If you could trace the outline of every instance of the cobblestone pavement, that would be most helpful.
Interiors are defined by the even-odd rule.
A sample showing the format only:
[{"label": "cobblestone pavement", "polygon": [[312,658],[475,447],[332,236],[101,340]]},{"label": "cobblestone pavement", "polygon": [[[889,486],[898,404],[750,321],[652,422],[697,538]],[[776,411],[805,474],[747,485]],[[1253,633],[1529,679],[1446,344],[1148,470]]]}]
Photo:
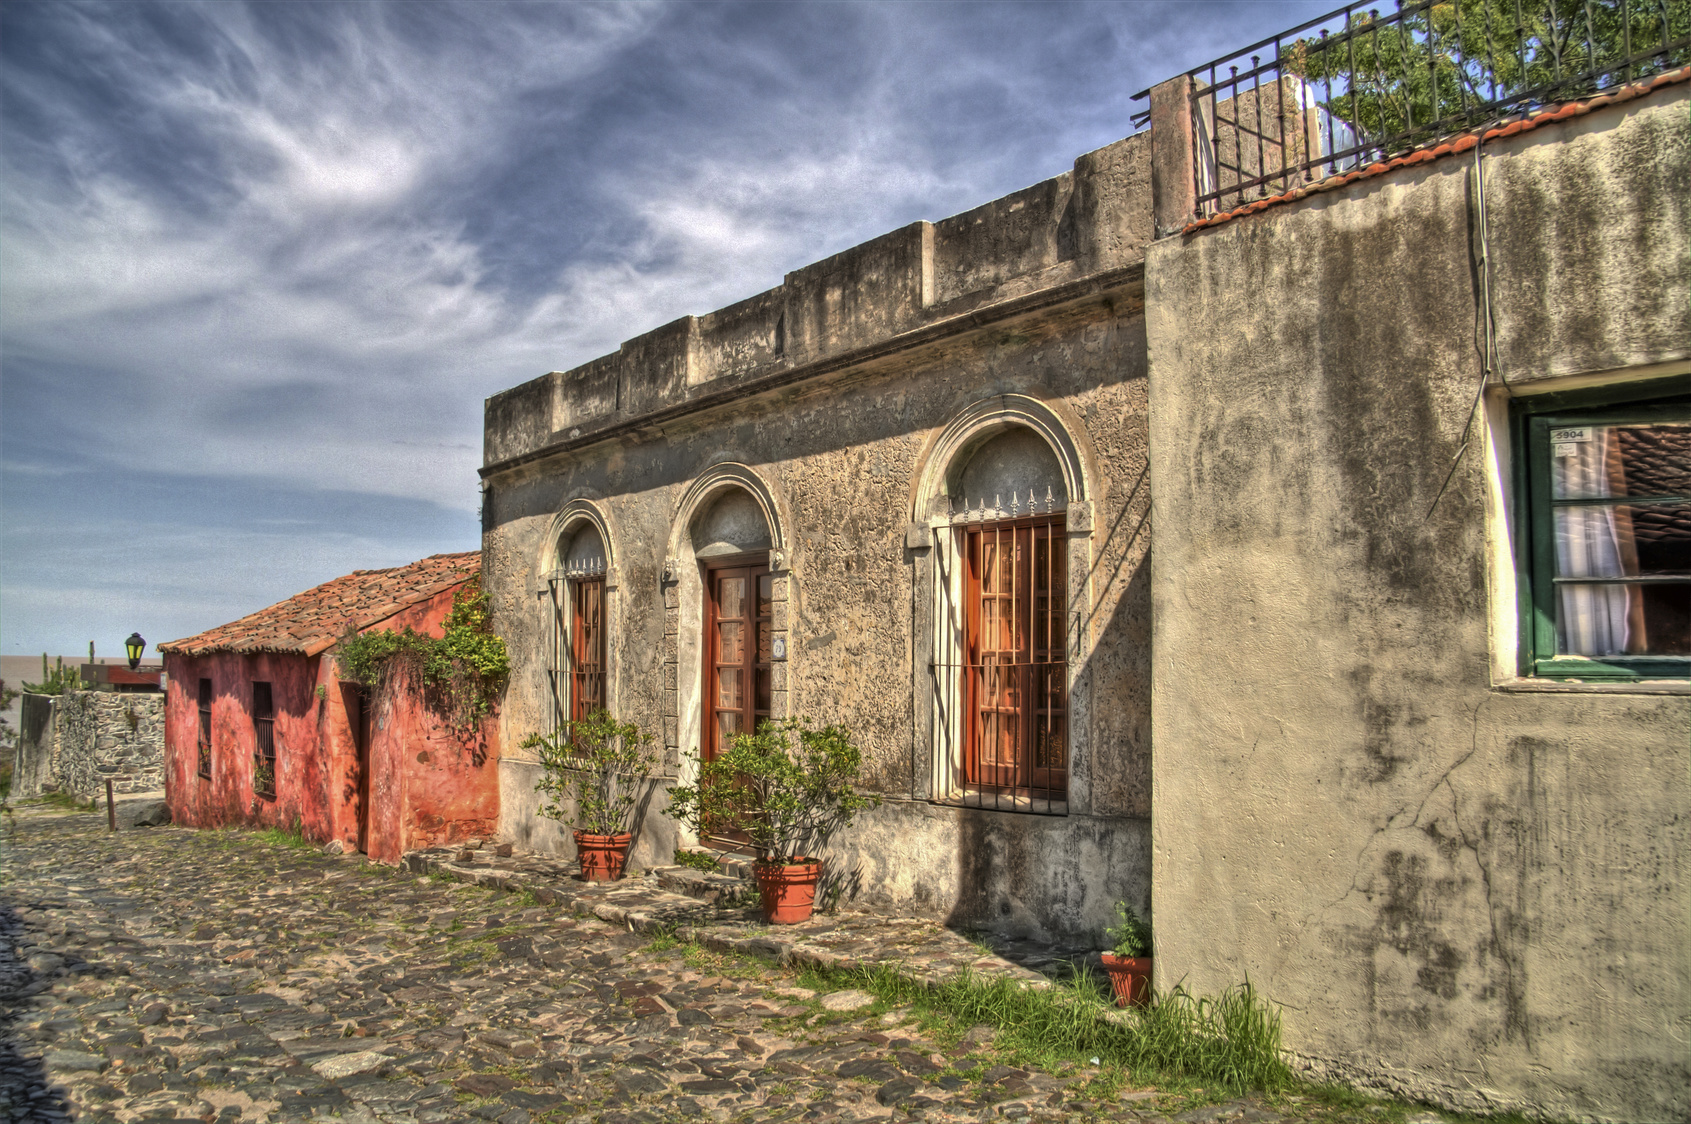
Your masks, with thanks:
[{"label": "cobblestone pavement", "polygon": [[559,904],[292,846],[249,833],[157,828],[106,834],[103,816],[26,806],[6,822],[0,847],[0,1120],[384,1121],[627,1122],[665,1121],[1080,1120],[1272,1121],[1277,1119],[1440,1120],[1390,1104],[1335,1110],[1304,1097],[1207,1103],[1200,1090],[1180,1096],[1121,1087],[1082,1061],[1047,1072],[1002,1064],[989,1029],[930,1026],[861,992],[806,988],[795,968],[674,944]]}]

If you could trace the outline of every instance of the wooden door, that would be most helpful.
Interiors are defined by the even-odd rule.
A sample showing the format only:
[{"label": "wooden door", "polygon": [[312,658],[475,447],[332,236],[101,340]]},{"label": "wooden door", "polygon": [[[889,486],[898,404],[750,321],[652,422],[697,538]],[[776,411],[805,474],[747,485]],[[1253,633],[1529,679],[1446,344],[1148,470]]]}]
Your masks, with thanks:
[{"label": "wooden door", "polygon": [[704,758],[711,760],[730,745],[734,734],[753,731],[770,716],[772,637],[772,580],[766,555],[706,569],[707,590],[704,730],[701,744]]},{"label": "wooden door", "polygon": [[354,792],[357,832],[357,849],[362,853],[367,853],[369,832],[371,715],[369,702],[363,690],[349,684],[342,684],[343,695],[354,745],[356,774]]},{"label": "wooden door", "polygon": [[966,783],[984,790],[1018,792],[1049,799],[1065,799],[1067,771],[1066,642],[1066,570],[1060,521],[1040,520],[972,528],[962,534],[966,565],[965,660],[962,683],[965,702],[964,770]]}]

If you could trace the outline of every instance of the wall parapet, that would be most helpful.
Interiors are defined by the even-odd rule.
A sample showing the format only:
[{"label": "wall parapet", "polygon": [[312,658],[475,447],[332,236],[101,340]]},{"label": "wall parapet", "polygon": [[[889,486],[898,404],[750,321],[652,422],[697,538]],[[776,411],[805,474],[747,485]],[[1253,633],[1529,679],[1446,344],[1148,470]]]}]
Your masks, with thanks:
[{"label": "wall parapet", "polygon": [[856,362],[890,345],[965,329],[988,312],[1014,313],[1054,295],[1083,294],[1101,280],[1135,278],[1152,235],[1148,134],[1140,133],[1076,159],[1073,170],[937,223],[917,222],[786,274],[780,286],[700,316],[687,316],[625,342],[618,351],[567,371],[551,372],[486,400],[483,476],[516,466],[539,455],[675,413],[705,408],[721,398],[819,373],[841,360]]}]

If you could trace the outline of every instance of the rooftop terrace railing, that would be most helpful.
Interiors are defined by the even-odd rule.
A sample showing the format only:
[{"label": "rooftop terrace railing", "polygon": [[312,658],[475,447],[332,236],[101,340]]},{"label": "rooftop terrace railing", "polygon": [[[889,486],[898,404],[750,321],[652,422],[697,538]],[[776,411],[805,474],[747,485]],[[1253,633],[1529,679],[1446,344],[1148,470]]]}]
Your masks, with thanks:
[{"label": "rooftop terrace railing", "polygon": [[[1691,62],[1691,0],[1400,0],[1388,14],[1355,3],[1189,71],[1197,211],[1204,217],[1390,157],[1504,117],[1617,86]],[[1150,111],[1134,118],[1142,126]]]}]

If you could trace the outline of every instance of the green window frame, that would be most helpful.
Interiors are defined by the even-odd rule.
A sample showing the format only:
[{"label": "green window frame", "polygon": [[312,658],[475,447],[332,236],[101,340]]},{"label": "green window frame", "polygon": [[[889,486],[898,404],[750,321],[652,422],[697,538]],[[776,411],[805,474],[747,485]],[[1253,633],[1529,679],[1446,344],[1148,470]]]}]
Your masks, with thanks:
[{"label": "green window frame", "polygon": [[[1559,589],[1566,585],[1622,584],[1619,579],[1565,577],[1557,573],[1555,526],[1557,509],[1622,506],[1640,508],[1691,503],[1691,492],[1662,495],[1558,499],[1552,493],[1553,430],[1646,422],[1691,422],[1691,398],[1685,376],[1578,391],[1519,397],[1512,403],[1518,524],[1522,530],[1516,539],[1521,676],[1611,682],[1691,678],[1691,656],[1653,655],[1572,656],[1558,651],[1557,620]],[[1628,575],[1625,583],[1691,587],[1691,570],[1644,576]]]}]

